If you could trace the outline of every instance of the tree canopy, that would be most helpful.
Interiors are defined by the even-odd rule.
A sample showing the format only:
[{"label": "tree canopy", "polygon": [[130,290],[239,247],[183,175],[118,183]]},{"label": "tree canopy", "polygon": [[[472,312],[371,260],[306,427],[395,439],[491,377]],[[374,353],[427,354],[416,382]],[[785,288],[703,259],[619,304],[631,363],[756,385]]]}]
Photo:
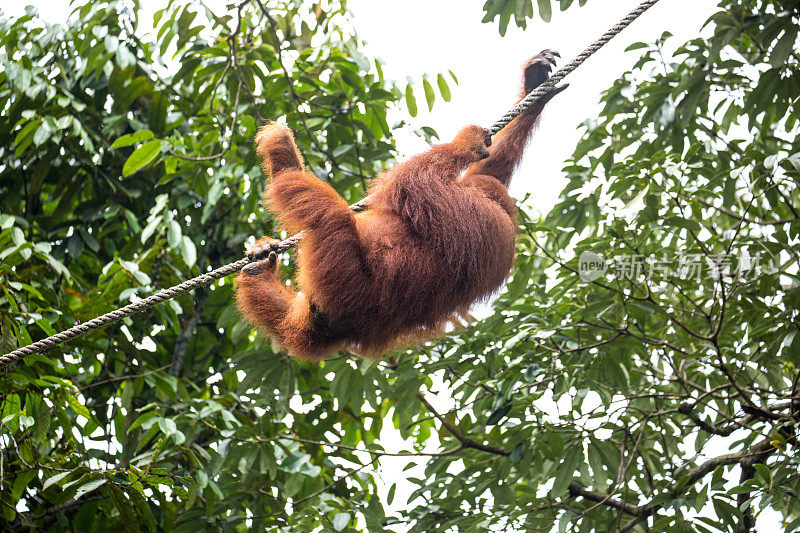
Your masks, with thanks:
[{"label": "tree canopy", "polygon": [[[253,530],[320,531],[750,531],[761,512],[778,513],[788,531],[800,529],[796,425],[800,414],[800,291],[797,265],[800,236],[800,56],[797,45],[800,9],[794,0],[721,0],[702,37],[678,44],[668,35],[630,47],[640,60],[602,94],[602,113],[583,124],[583,137],[563,169],[569,181],[553,211],[537,219],[521,208],[516,270],[486,318],[431,344],[370,362],[344,354],[318,364],[294,362],[239,319],[229,278],[5,369],[0,379],[0,519],[6,530],[144,531]],[[370,178],[395,159],[393,117],[416,113],[415,87],[384,79],[380,62],[364,56],[343,0],[319,2],[245,0],[220,14],[195,1],[172,0],[145,22],[138,0],[78,2],[70,21],[51,26],[33,11],[0,23],[0,354],[241,257],[245,241],[272,228],[257,200],[264,183],[251,143],[257,127],[268,120],[284,120],[294,131],[309,168],[352,202],[361,197]],[[506,25],[553,17],[550,0],[486,1],[484,20]],[[416,488],[405,503],[381,468],[389,457],[406,462],[405,481]],[[452,74],[418,81],[428,106],[451,95]],[[453,409],[438,411],[431,397],[439,391],[452,398]],[[559,1],[560,9],[577,9],[585,2]],[[424,127],[417,132],[430,141],[436,132]]]}]

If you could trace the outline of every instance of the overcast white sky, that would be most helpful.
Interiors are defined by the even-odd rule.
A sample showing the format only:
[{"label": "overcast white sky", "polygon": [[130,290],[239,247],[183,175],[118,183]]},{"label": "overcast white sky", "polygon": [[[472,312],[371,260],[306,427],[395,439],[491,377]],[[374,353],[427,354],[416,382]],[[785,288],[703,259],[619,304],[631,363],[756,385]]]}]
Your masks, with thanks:
[{"label": "overcast white sky", "polygon": [[[438,99],[431,113],[423,102],[421,87],[416,90],[420,113],[413,123],[417,126],[429,125],[435,128],[443,141],[449,140],[465,124],[490,125],[514,104],[520,84],[520,68],[525,59],[547,47],[561,52],[563,65],[636,6],[641,0],[591,0],[582,8],[575,6],[563,13],[555,9],[550,24],[534,19],[523,32],[511,24],[505,37],[500,37],[496,23],[481,24],[483,0],[348,0],[359,36],[367,42],[365,54],[384,59],[386,75],[402,83],[409,77],[419,83],[424,75],[454,70],[460,85],[451,87],[453,98],[448,104]],[[579,124],[597,113],[600,94],[639,58],[638,52],[624,53],[625,48],[637,41],[652,42],[665,31],[672,33],[675,46],[697,36],[701,26],[714,11],[714,0],[661,0],[566,79],[571,87],[551,101],[511,188],[512,194],[520,198],[527,192],[535,193],[531,202],[538,211],[545,212],[552,206],[565,182],[561,170],[564,161],[571,153],[580,136]],[[35,4],[48,22],[62,22],[70,10],[65,0],[35,0],[4,5],[2,9],[12,16],[22,14],[26,3]],[[404,460],[386,457],[381,463],[384,490],[397,480],[398,488],[394,507],[403,506],[411,487],[402,481],[410,472],[403,473]],[[426,149],[425,142],[411,134],[397,138],[401,159]],[[775,512],[759,517],[759,531],[778,531],[780,522]],[[431,399],[444,411],[453,404],[445,393]],[[396,440],[397,449],[402,446],[399,435],[387,427],[384,443]],[[151,12],[164,4],[155,0],[142,0],[144,10]]]}]

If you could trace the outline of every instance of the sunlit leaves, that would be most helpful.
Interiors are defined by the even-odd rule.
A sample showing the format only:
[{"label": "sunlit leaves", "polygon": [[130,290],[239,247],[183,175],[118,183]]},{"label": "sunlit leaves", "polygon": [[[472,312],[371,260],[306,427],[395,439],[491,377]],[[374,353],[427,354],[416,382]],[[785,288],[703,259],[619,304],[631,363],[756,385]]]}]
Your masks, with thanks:
[{"label": "sunlit leaves", "polygon": [[405,90],[405,97],[406,105],[411,116],[414,117],[417,115],[417,104],[412,85],[408,84]]},{"label": "sunlit leaves", "polygon": [[552,16],[551,0],[537,0],[538,5],[539,9],[539,14],[544,22],[549,22]]},{"label": "sunlit leaves", "polygon": [[129,146],[153,139],[154,136],[152,131],[148,130],[139,130],[134,133],[124,135],[115,140],[109,148],[114,149]]},{"label": "sunlit leaves", "polygon": [[[417,116],[418,111],[417,101],[414,91],[414,85],[410,79],[404,91],[405,100],[409,113],[413,117]],[[428,110],[432,111],[436,98],[436,93],[433,85],[426,75],[422,80],[422,86]],[[445,102],[449,102],[452,97],[448,82],[443,74],[438,74],[436,82],[440,95]],[[455,75],[451,70],[450,74],[453,82],[458,83]]]},{"label": "sunlit leaves", "polygon": [[127,159],[122,168],[122,173],[123,177],[127,177],[141,169],[156,159],[161,151],[162,145],[160,141],[152,140],[145,143],[141,146],[135,149]]},{"label": "sunlit leaves", "polygon": [[[544,22],[550,22],[552,15],[552,3],[558,1],[560,10],[564,11],[572,4],[572,0],[487,0],[483,7],[485,14],[482,22],[494,21],[497,17],[500,35],[505,35],[510,21],[513,19],[516,25],[523,30],[527,28],[528,20],[536,16]],[[587,0],[581,0],[580,5],[584,4]]]},{"label": "sunlit leaves", "polygon": [[443,75],[439,74],[437,77],[437,83],[439,88],[443,99],[447,102],[449,102],[451,98],[451,93],[448,85]]},{"label": "sunlit leaves", "polygon": [[428,79],[424,77],[423,82],[423,86],[425,95],[429,110],[432,110],[435,99],[435,94],[432,86]]},{"label": "sunlit leaves", "polygon": [[194,243],[189,236],[183,236],[181,240],[181,253],[183,258],[186,265],[190,267],[194,266],[196,261],[197,256],[196,247]]},{"label": "sunlit leaves", "polygon": [[344,512],[335,514],[333,518],[332,523],[334,530],[338,531],[342,531],[348,524],[350,520],[351,516],[349,513]]}]

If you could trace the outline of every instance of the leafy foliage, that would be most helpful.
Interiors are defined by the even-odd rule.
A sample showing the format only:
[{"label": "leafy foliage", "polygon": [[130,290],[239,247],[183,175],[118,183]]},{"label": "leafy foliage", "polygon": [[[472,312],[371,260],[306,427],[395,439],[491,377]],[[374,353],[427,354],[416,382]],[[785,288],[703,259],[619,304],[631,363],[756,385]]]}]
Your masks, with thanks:
[{"label": "leafy foliage", "polygon": [[[21,18],[0,21],[0,194],[4,198],[0,220],[0,322],[3,353],[242,256],[245,239],[271,230],[258,207],[263,178],[251,146],[257,127],[269,120],[285,120],[295,131],[309,167],[349,199],[362,197],[367,179],[392,162],[394,149],[386,112],[398,106],[404,94],[382,76],[380,64],[361,55],[343,3],[267,6],[258,1],[241,3],[231,13],[217,14],[194,2],[171,2],[155,14],[153,29],[140,28],[138,3],[110,1],[79,4],[65,25],[47,25],[32,8]],[[255,525],[291,520],[296,527],[317,522],[321,512],[341,531],[345,496],[371,490],[371,477],[357,477],[322,491],[355,456],[347,451],[341,461],[326,459],[322,448],[292,441],[297,436],[324,440],[325,431],[346,427],[345,442],[361,444],[361,431],[349,421],[367,400],[382,409],[373,392],[366,400],[360,397],[368,380],[347,361],[334,361],[321,368],[299,365],[279,355],[240,320],[232,300],[232,280],[226,280],[41,356],[32,356],[5,374],[2,381],[2,516],[8,528],[65,526],[88,530],[116,522],[127,530],[193,530],[202,526],[234,527],[256,514]],[[310,414],[301,415],[288,402],[300,391],[327,390],[331,371],[348,411],[339,413],[328,392]],[[439,93],[449,100],[449,84],[439,76]],[[426,96],[431,106],[435,97],[426,85]],[[369,426],[378,431],[382,422],[378,417]],[[284,512],[286,497],[296,501]]]},{"label": "leafy foliage", "polygon": [[585,5],[587,0],[564,0],[509,0],[486,0],[483,9],[485,13],[482,23],[490,22],[497,19],[500,34],[504,36],[512,19],[519,28],[526,29],[528,20],[537,16],[544,22],[550,22],[553,11],[553,5],[557,4],[560,11],[564,11],[574,4],[581,6]]},{"label": "leafy foliage", "polygon": [[[569,181],[559,202],[543,220],[524,219],[516,274],[488,320],[428,351],[428,367],[443,368],[445,382],[455,398],[458,429],[500,448],[493,459],[466,465],[451,484],[441,482],[452,458],[433,459],[419,490],[461,529],[479,528],[478,524],[503,524],[521,529],[595,531],[747,531],[764,508],[783,515],[787,531],[799,530],[797,437],[799,365],[797,247],[800,228],[800,143],[797,139],[800,63],[797,51],[798,8],[795,2],[723,2],[706,27],[711,38],[685,42],[666,62],[669,34],[654,43],[631,46],[643,54],[633,71],[622,76],[604,95],[601,116],[585,122],[585,134],[565,168]],[[419,506],[429,528],[439,519]]]},{"label": "leafy foliage", "polygon": [[[16,365],[1,376],[2,518],[5,529],[176,531],[223,529],[481,531],[491,528],[593,531],[747,531],[763,508],[782,513],[789,530],[798,529],[796,431],[799,360],[797,262],[800,198],[798,9],[795,2],[724,1],[707,26],[710,38],[690,41],[668,55],[669,36],[632,47],[643,56],[604,94],[602,114],[585,124],[586,133],[565,168],[570,180],[557,206],[541,221],[523,215],[516,271],[488,318],[438,343],[372,363],[343,355],[315,366],[290,361],[238,320],[229,279]],[[343,3],[282,3],[277,7],[250,0],[227,14],[215,14],[197,3],[172,2],[156,14],[152,32],[139,27],[137,4],[97,1],[76,7],[76,18],[61,27],[44,24],[35,14],[0,22],[0,195],[0,342],[3,353],[241,256],[243,241],[270,228],[257,205],[263,182],[250,142],[259,123],[280,119],[292,126],[310,168],[353,201],[363,193],[366,178],[390,163],[394,153],[386,109],[418,107],[413,90],[432,105],[437,95],[449,99],[448,77],[437,75],[403,91],[382,77],[379,64],[361,55]],[[407,461],[406,481],[417,487],[407,503],[379,489],[380,460],[393,455]],[[453,398],[452,410],[439,412],[431,401],[438,390]],[[408,443],[405,449],[386,435],[398,435]]]}]

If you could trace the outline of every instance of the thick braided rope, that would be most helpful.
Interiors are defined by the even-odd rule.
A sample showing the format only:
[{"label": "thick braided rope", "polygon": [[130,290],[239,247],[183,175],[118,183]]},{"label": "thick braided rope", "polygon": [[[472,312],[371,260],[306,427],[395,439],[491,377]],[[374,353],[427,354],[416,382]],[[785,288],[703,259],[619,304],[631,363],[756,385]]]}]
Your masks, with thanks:
[{"label": "thick braided rope", "polygon": [[[175,298],[183,294],[239,271],[252,261],[246,257],[239,260],[176,285],[160,291],[146,298],[110,312],[83,323],[74,326],[66,330],[13,351],[0,357],[0,367],[12,364],[26,356],[36,353],[42,353],[58,345],[96,329],[119,321],[124,318],[143,311],[161,303]],[[302,238],[304,232],[301,232],[271,246],[271,250],[280,253],[290,249],[298,244]],[[351,210],[355,212],[363,211],[366,207],[360,202],[351,206]]]},{"label": "thick braided rope", "polygon": [[[228,275],[239,271],[251,261],[247,257],[169,288],[160,291],[146,298],[100,316],[84,323],[78,324],[69,329],[13,351],[0,357],[0,367],[9,365],[32,353],[41,353],[69,340],[93,330],[116,322],[126,317],[140,312],[202,286],[207,285]],[[521,101],[492,125],[489,131],[490,136],[495,134],[551,90],[559,82],[659,0],[646,0],[600,37],[569,63],[552,75],[547,81],[531,92]],[[271,249],[276,252],[283,252],[293,247],[302,239],[302,232],[273,245]],[[361,202],[350,206],[354,212],[363,211],[365,207]]]},{"label": "thick braided rope", "polygon": [[41,353],[62,343],[93,330],[118,321],[126,317],[139,312],[176,297],[186,292],[211,283],[216,280],[242,269],[250,261],[245,258],[172,287],[160,291],[146,298],[100,316],[84,323],[78,324],[69,329],[13,351],[0,357],[0,365],[5,366],[33,353]]},{"label": "thick braided rope", "polygon": [[584,51],[563,67],[557,71],[544,83],[532,91],[522,100],[492,125],[489,129],[490,137],[497,133],[551,90],[565,77],[579,66],[587,59],[659,0],[646,0],[590,45]]}]

